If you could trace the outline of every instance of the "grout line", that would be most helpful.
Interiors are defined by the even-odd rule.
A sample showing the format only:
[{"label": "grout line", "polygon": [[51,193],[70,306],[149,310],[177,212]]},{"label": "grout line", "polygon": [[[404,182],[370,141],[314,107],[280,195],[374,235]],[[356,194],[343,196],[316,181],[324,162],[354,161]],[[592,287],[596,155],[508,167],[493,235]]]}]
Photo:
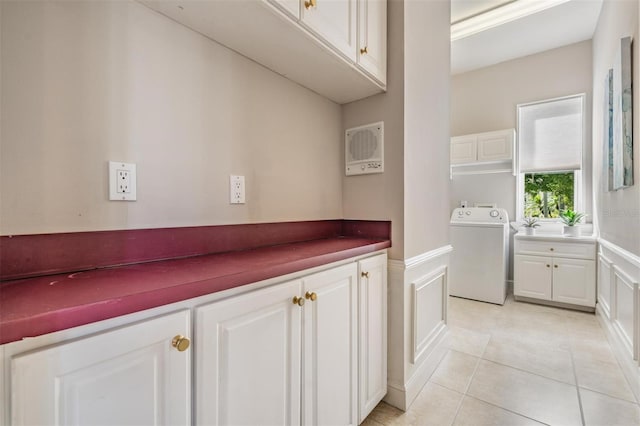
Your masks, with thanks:
[{"label": "grout line", "polygon": [[580,412],[582,424],[583,426],[586,424],[585,421],[584,413],[579,383],[577,373],[575,362],[573,354],[573,350],[570,343],[569,346],[569,351],[571,359],[572,367],[574,376],[575,384],[578,400]]},{"label": "grout line", "polygon": [[452,423],[453,424],[457,418],[459,414],[464,400],[470,387],[474,377],[479,367],[480,363],[488,345],[491,338],[491,336],[485,345],[482,352],[478,358],[472,355],[466,354],[467,355],[472,356],[477,359],[475,367],[463,392],[462,393],[463,395],[457,407]]},{"label": "grout line", "polygon": [[516,370],[522,372],[526,373],[545,379],[553,381],[557,383],[562,384],[569,386],[577,386],[573,383],[568,383],[557,379],[542,375],[541,374],[522,369],[523,368],[516,367],[506,364],[492,360],[483,358],[484,361],[490,362],[498,365]]},{"label": "grout line", "polygon": [[476,396],[470,395],[465,395],[469,398],[474,399],[483,403],[490,405],[494,407],[508,412],[533,421],[542,425],[550,426],[551,425],[542,421],[517,412],[507,408],[497,405],[494,403],[487,401],[484,400]]}]

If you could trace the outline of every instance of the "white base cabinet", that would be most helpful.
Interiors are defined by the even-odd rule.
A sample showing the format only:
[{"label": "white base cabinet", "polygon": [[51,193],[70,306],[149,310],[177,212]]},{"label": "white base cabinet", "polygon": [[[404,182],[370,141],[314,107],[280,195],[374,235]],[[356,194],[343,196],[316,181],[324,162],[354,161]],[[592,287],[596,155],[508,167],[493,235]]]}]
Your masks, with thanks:
[{"label": "white base cabinet", "polygon": [[269,424],[273,425],[300,424],[300,360],[301,338],[301,308],[291,303],[291,298],[301,293],[301,282],[297,280],[196,308],[195,321],[195,366],[196,424],[211,425]]},{"label": "white base cabinet", "polygon": [[275,279],[249,285],[246,290],[233,289],[231,295],[218,293],[23,341],[0,346],[0,422],[15,425],[55,424],[66,425],[186,425],[192,422],[201,425],[358,425],[387,393],[387,255],[383,253],[350,261],[306,275],[304,271],[290,276],[290,281],[279,282]]},{"label": "white base cabinet", "polygon": [[573,242],[569,238],[564,241],[546,240],[542,237],[529,237],[525,239],[516,235],[515,242],[514,285],[514,296],[519,297],[524,297],[594,308],[596,299],[595,257],[595,242],[587,240]]},{"label": "white base cabinet", "polygon": [[174,336],[190,336],[190,311],[186,310],[125,327],[13,357],[11,361],[11,425],[133,425],[190,424],[191,414],[191,350],[179,351],[172,346]]},{"label": "white base cabinet", "polygon": [[387,260],[386,255],[379,255],[359,262],[359,385],[359,414],[358,423],[362,423],[387,393]]}]

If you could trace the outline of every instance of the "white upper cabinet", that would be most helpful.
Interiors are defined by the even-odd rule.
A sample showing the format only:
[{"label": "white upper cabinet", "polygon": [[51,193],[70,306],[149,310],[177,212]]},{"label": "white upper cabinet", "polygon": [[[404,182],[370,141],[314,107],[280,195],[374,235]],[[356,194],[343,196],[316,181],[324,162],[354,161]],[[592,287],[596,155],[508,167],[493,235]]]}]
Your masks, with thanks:
[{"label": "white upper cabinet", "polygon": [[300,19],[300,12],[301,0],[268,0],[273,4],[281,9],[295,19]]},{"label": "white upper cabinet", "polygon": [[492,161],[509,160],[513,158],[514,130],[507,130],[505,131],[501,131],[478,134],[477,149],[477,161],[481,162]]},{"label": "white upper cabinet", "polygon": [[450,156],[451,164],[455,165],[473,163],[485,163],[512,160],[514,151],[515,139],[515,129],[508,129],[497,131],[473,134],[455,137],[451,138]]},{"label": "white upper cabinet", "polygon": [[358,16],[359,20],[358,29],[358,38],[357,61],[358,65],[382,84],[386,83],[387,51],[387,0],[358,0]]},{"label": "white upper cabinet", "polygon": [[451,159],[451,164],[460,164],[476,162],[477,160],[477,135],[466,135],[468,136],[451,137],[450,153]]},{"label": "white upper cabinet", "polygon": [[[244,0],[222,1],[180,0],[140,0],[147,6],[190,28],[281,75],[335,102],[342,104],[383,92],[386,88],[386,77],[376,69],[386,70],[386,64],[372,65],[382,59],[382,44],[386,50],[386,1],[371,0],[364,10],[367,25],[364,33],[370,58],[364,61],[358,59],[358,0]],[[381,15],[384,11],[385,20]]]},{"label": "white upper cabinet", "polygon": [[356,61],[356,0],[302,0],[303,4],[301,18],[302,24],[323,40],[343,54],[352,61]]}]

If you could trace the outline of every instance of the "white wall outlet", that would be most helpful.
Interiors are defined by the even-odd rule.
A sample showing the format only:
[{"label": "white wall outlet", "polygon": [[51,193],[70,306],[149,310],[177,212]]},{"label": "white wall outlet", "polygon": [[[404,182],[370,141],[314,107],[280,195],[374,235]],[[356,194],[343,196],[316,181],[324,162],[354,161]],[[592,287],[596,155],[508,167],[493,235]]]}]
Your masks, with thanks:
[{"label": "white wall outlet", "polygon": [[245,204],[245,176],[230,175],[230,204]]},{"label": "white wall outlet", "polygon": [[136,164],[109,161],[109,200],[130,201],[134,201],[137,199],[136,186]]}]

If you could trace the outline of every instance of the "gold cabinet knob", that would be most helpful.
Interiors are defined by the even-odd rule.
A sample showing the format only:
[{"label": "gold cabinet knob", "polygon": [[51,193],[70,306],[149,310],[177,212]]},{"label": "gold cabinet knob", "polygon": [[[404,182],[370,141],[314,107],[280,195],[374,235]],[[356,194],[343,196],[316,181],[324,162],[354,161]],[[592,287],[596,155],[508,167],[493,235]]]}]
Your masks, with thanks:
[{"label": "gold cabinet knob", "polygon": [[547,265],[545,266],[549,268],[551,266],[549,264],[545,264]]},{"label": "gold cabinet knob", "polygon": [[293,304],[300,306],[303,306],[305,302],[304,298],[296,296],[294,296],[292,300]]},{"label": "gold cabinet knob", "polygon": [[366,272],[361,272],[361,276],[367,278],[369,278],[369,273],[368,271]]},{"label": "gold cabinet knob", "polygon": [[554,248],[550,248],[550,251],[554,251]]},{"label": "gold cabinet knob", "polygon": [[366,45],[365,47],[360,49],[361,56],[362,55],[364,55],[368,53],[368,49]]},{"label": "gold cabinet knob", "polygon": [[315,292],[311,292],[307,291],[305,295],[305,298],[312,301],[316,301],[317,299],[317,295]]},{"label": "gold cabinet knob", "polygon": [[178,350],[178,351],[182,352],[188,349],[190,345],[190,339],[181,335],[177,335],[173,338],[172,342],[172,346]]},{"label": "gold cabinet knob", "polygon": [[311,8],[312,7],[316,7],[316,0],[306,0],[304,3],[304,5],[307,10]]},{"label": "gold cabinet knob", "polygon": [[554,268],[558,268],[558,265],[556,264],[554,264]]}]

